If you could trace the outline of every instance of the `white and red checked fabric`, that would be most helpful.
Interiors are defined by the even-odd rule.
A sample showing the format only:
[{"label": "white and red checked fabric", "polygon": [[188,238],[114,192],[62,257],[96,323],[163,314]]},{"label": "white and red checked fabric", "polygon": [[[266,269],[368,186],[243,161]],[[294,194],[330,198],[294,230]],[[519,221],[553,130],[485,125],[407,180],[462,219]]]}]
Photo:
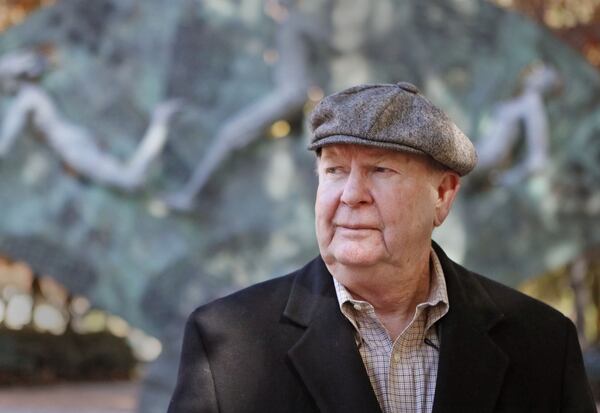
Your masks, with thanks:
[{"label": "white and red checked fabric", "polygon": [[355,328],[355,337],[358,348],[376,396],[384,413],[431,413],[433,405],[439,357],[440,342],[434,325],[448,312],[449,304],[444,276],[438,257],[432,248],[430,257],[431,279],[429,296],[426,301],[417,305],[413,319],[396,340],[392,342],[387,331],[378,319],[373,306],[367,302],[354,299],[345,287],[334,278],[335,288],[341,311]]}]

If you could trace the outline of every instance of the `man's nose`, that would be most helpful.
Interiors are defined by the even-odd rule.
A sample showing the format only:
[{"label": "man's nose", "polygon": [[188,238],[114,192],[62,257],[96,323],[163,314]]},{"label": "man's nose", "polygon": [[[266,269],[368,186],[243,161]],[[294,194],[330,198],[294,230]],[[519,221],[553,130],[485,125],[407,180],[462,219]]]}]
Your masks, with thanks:
[{"label": "man's nose", "polygon": [[352,170],[346,179],[341,197],[341,202],[350,206],[357,206],[361,204],[366,204],[372,202],[372,199],[368,177],[354,170]]}]

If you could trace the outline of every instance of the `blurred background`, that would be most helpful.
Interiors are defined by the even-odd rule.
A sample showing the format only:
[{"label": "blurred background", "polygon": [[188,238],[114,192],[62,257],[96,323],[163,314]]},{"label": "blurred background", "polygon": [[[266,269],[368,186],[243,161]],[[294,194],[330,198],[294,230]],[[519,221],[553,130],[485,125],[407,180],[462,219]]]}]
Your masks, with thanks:
[{"label": "blurred background", "polygon": [[313,206],[316,183],[313,154],[306,150],[309,133],[305,117],[323,96],[357,83],[409,81],[452,116],[479,148],[480,166],[464,180],[461,196],[447,222],[434,236],[456,261],[551,304],[577,323],[589,377],[598,398],[600,389],[600,0],[373,0],[65,0],[0,0],[0,412],[164,412],[175,381],[183,322],[196,306],[245,286],[293,270],[317,254],[313,225]]}]

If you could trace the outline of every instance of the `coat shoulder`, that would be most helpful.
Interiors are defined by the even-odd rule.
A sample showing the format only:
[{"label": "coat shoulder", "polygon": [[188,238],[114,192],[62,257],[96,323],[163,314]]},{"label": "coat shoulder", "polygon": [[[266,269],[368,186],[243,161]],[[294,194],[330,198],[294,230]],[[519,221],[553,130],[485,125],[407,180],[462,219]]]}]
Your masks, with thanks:
[{"label": "coat shoulder", "polygon": [[[460,296],[461,300],[469,302],[471,310],[480,312],[491,311],[495,313],[500,313],[505,321],[512,321],[528,330],[533,326],[537,325],[541,327],[546,326],[555,328],[559,326],[563,327],[571,321],[557,310],[545,303],[510,287],[468,269],[450,259],[438,245],[434,243],[434,247],[442,264],[449,290],[449,294],[453,291],[455,295]],[[451,308],[453,297],[449,296]],[[450,291],[452,284],[454,288]]]},{"label": "coat shoulder", "polygon": [[287,274],[255,284],[198,307],[190,314],[190,319],[203,324],[227,323],[237,325],[242,322],[246,323],[247,328],[258,327],[259,323],[267,325],[273,322],[278,322],[288,302],[290,294],[299,275],[305,272],[310,272],[318,260],[315,259],[301,268]]},{"label": "coat shoulder", "polygon": [[528,319],[530,321],[539,320],[543,320],[547,323],[557,323],[564,324],[566,317],[559,311],[547,304],[526,294],[477,273],[471,273],[506,317],[511,319],[515,317]]},{"label": "coat shoulder", "polygon": [[267,280],[250,286],[200,306],[193,311],[190,317],[197,320],[216,318],[225,319],[228,317],[236,317],[255,315],[267,311],[274,311],[278,307],[284,307],[295,277],[295,273],[291,273],[286,275]]}]

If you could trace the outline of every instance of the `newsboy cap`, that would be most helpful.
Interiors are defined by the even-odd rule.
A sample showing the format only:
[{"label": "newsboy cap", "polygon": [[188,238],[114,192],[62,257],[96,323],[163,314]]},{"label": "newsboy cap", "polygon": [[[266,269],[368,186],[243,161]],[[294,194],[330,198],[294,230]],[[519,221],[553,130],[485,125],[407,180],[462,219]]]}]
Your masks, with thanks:
[{"label": "newsboy cap", "polygon": [[477,154],[471,141],[442,110],[436,107],[420,93],[416,86],[406,82],[393,84],[358,85],[323,98],[313,111],[310,118],[313,135],[308,149],[316,150],[324,146],[334,144],[357,144],[407,152],[425,154],[463,176],[470,172],[476,166]]}]

